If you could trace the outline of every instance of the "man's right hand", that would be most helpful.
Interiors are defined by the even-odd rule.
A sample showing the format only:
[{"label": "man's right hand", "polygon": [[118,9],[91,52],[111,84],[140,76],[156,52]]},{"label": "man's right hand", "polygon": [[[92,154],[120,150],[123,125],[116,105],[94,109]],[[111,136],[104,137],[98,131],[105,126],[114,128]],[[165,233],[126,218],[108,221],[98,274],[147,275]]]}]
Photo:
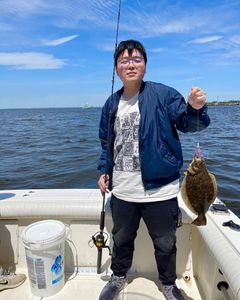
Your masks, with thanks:
[{"label": "man's right hand", "polygon": [[106,174],[102,174],[99,178],[98,184],[99,186],[100,192],[101,190],[102,195],[104,195],[104,193],[109,193],[109,188],[108,190],[109,184],[109,176]]}]

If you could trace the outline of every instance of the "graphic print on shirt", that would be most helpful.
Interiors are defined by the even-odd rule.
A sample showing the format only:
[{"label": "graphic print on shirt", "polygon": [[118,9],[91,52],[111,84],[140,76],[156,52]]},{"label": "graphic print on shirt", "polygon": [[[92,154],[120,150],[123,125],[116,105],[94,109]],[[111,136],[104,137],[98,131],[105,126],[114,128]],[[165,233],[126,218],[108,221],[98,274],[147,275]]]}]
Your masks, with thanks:
[{"label": "graphic print on shirt", "polygon": [[114,145],[114,151],[115,171],[122,171],[133,172],[140,171],[139,153],[138,144],[138,135],[140,114],[137,112],[133,112],[116,118],[115,125],[116,138]]}]

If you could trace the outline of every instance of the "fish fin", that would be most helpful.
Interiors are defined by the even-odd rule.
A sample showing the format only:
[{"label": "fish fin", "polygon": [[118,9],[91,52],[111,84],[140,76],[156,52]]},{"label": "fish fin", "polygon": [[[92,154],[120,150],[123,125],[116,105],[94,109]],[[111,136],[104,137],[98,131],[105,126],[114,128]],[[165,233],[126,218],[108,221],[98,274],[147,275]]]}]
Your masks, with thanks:
[{"label": "fish fin", "polygon": [[206,216],[204,214],[200,214],[191,224],[193,224],[197,226],[199,226],[206,225],[207,223]]},{"label": "fish fin", "polygon": [[[196,172],[192,166],[190,166],[187,170],[188,174],[190,174],[194,176],[196,173]],[[186,175],[187,175],[187,174],[186,173]]]},{"label": "fish fin", "polygon": [[209,175],[212,181],[214,189],[214,195],[212,201],[212,202],[216,199],[217,195],[217,184],[216,179],[214,175],[215,174],[213,174],[209,172]]}]

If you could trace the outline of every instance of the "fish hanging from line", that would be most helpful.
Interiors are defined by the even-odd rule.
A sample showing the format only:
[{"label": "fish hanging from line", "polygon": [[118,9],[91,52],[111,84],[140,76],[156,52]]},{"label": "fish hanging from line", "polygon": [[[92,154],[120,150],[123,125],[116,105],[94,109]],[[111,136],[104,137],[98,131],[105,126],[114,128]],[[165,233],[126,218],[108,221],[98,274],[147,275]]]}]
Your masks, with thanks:
[{"label": "fish hanging from line", "polygon": [[206,216],[205,215],[209,207],[214,201],[217,195],[217,185],[215,177],[212,173],[208,172],[204,159],[203,155],[198,144],[194,157],[188,168],[184,173],[185,175],[181,187],[181,192],[182,198],[189,209],[199,216],[191,223],[198,226],[207,224]]}]

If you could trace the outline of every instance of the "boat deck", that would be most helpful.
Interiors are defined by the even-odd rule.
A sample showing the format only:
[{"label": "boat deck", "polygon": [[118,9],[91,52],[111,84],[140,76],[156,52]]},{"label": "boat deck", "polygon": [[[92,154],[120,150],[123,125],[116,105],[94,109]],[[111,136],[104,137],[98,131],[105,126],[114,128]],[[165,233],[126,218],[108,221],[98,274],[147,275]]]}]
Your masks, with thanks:
[{"label": "boat deck", "polygon": [[[0,265],[8,267],[13,266],[17,273],[24,273],[28,276],[26,282],[17,288],[0,292],[0,300],[38,300],[42,299],[57,300],[98,300],[100,292],[110,277],[110,260],[108,251],[103,251],[102,262],[102,274],[97,274],[96,269],[97,252],[95,247],[91,247],[89,243],[91,236],[99,231],[99,218],[102,206],[102,198],[98,190],[56,190],[8,191],[0,192]],[[239,218],[230,211],[226,213],[207,211],[207,226],[192,226],[191,222],[195,217],[184,204],[179,195],[179,204],[183,217],[183,226],[177,229],[177,284],[186,300],[225,300],[225,294],[219,290],[219,283],[223,282],[228,285],[227,292],[230,300],[240,300],[240,247],[239,232],[228,227],[224,227],[221,223],[232,220],[239,225]],[[33,295],[29,283],[26,260],[26,251],[22,239],[23,230],[32,223],[41,220],[53,220],[61,220],[66,226],[69,235],[65,243],[65,271],[68,275],[63,289],[53,296],[41,298]],[[129,284],[119,295],[116,300],[160,300],[165,298],[158,287],[157,272],[153,246],[145,225],[141,220],[135,243],[135,248],[132,266],[129,272]],[[108,197],[106,204],[105,232],[109,234],[108,245],[112,247],[111,231],[112,225]],[[73,275],[77,268],[78,272],[77,276]]]},{"label": "boat deck", "polygon": [[[91,275],[79,274],[73,278],[70,277],[66,282],[62,290],[53,296],[41,298],[33,295],[30,288],[28,280],[27,280],[20,286],[14,289],[5,290],[0,293],[0,300],[10,299],[11,300],[38,300],[42,299],[57,300],[68,300],[72,299],[87,300],[97,300],[102,289],[110,277],[108,276],[92,274]],[[134,277],[129,277],[129,284],[118,296],[116,300],[158,300],[165,299],[163,295],[158,288],[157,281],[152,278]],[[201,300],[195,281],[186,282],[182,279],[176,281],[179,288],[180,288],[186,300]]]}]

